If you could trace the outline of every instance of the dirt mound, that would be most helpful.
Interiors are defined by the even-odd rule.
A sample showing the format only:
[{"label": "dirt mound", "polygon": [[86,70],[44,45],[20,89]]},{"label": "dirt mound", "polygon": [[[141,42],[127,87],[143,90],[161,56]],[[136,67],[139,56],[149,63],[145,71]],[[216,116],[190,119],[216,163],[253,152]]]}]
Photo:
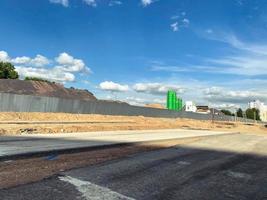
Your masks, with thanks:
[{"label": "dirt mound", "polygon": [[133,130],[142,130],[165,129],[178,128],[194,130],[205,130],[224,131],[254,134],[267,134],[267,129],[261,124],[249,124],[222,122],[201,121],[197,120],[178,118],[174,119],[164,118],[155,118],[139,116],[119,116],[105,115],[83,114],[52,113],[32,113],[0,112],[0,135],[20,134],[47,133],[60,133],[81,132],[100,131]]},{"label": "dirt mound", "polygon": [[40,81],[28,81],[18,80],[4,79],[0,79],[0,92],[16,94],[32,95],[37,96],[43,96],[54,97],[71,99],[88,100],[97,100],[95,96],[90,92],[87,90],[83,90],[71,88],[66,88],[62,85],[57,83],[44,82]]},{"label": "dirt mound", "polygon": [[163,105],[159,104],[146,104],[145,107],[156,108],[162,109],[166,109]]}]

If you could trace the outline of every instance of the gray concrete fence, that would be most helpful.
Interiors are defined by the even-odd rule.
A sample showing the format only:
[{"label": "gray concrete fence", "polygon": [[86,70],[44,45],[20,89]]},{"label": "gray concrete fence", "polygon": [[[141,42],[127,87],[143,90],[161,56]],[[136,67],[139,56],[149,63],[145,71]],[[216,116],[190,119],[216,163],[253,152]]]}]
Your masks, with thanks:
[{"label": "gray concrete fence", "polygon": [[231,117],[232,116],[219,115],[203,114],[181,111],[180,112],[154,108],[143,107],[137,106],[133,106],[123,103],[114,102],[94,101],[85,101],[69,99],[64,99],[52,97],[45,97],[26,95],[20,95],[8,93],[0,93],[0,112],[43,112],[66,113],[93,114],[113,115],[132,116],[158,117],[167,118],[185,118],[203,120],[210,120],[214,119],[216,121],[234,121],[253,122],[253,120]]}]

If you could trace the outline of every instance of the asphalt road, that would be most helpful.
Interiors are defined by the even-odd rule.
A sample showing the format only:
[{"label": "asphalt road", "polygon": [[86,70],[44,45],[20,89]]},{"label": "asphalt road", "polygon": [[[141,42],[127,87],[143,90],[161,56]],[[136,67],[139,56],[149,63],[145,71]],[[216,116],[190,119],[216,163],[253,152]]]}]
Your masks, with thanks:
[{"label": "asphalt road", "polygon": [[3,190],[0,190],[0,199],[7,200],[72,200],[84,199],[87,200],[94,200],[105,199],[109,200],[120,199],[171,199],[175,200],[180,199],[199,199],[203,200],[208,199],[255,200],[267,199],[267,137],[263,136],[235,134],[213,137],[207,137],[189,144],[181,145],[166,149],[149,152],[140,153],[116,160],[106,162],[97,165],[64,172],[58,175],[39,182],[20,186]]},{"label": "asphalt road", "polygon": [[195,130],[171,129],[164,130],[150,130],[116,131],[89,132],[75,133],[49,134],[36,134],[13,136],[0,136],[0,159],[10,156],[15,156],[27,154],[32,154],[36,153],[56,151],[60,151],[68,149],[86,148],[93,147],[98,147],[117,144],[141,142],[157,140],[179,139],[182,138],[197,137],[213,135],[217,135],[226,134],[225,132],[205,131]]}]

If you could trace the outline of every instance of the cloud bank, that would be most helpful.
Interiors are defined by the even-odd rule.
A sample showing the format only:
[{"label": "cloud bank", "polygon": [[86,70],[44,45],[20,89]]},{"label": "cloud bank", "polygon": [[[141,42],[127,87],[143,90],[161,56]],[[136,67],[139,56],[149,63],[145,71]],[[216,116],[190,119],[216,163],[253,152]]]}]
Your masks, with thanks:
[{"label": "cloud bank", "polygon": [[75,81],[75,74],[87,74],[91,73],[91,68],[87,67],[83,60],[75,58],[69,54],[65,52],[61,53],[54,59],[49,59],[43,55],[37,54],[33,59],[27,56],[23,56],[11,58],[6,51],[0,51],[0,61],[10,62],[14,65],[16,70],[22,78],[28,76],[41,78],[57,82],[62,82],[62,83]]},{"label": "cloud bank", "polygon": [[124,85],[110,81],[106,81],[102,82],[99,84],[99,88],[102,90],[114,92],[125,92],[129,90],[129,86],[128,85]]}]

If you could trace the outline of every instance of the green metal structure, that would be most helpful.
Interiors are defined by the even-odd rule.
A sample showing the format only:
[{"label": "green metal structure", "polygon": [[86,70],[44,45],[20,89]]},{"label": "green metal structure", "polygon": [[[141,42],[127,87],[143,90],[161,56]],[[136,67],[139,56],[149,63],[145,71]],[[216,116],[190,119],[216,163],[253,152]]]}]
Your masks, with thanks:
[{"label": "green metal structure", "polygon": [[175,91],[170,90],[170,91],[167,92],[167,109],[171,110],[175,110],[178,111],[182,110],[183,105],[182,104],[182,100],[181,98],[177,98],[177,95]]}]

